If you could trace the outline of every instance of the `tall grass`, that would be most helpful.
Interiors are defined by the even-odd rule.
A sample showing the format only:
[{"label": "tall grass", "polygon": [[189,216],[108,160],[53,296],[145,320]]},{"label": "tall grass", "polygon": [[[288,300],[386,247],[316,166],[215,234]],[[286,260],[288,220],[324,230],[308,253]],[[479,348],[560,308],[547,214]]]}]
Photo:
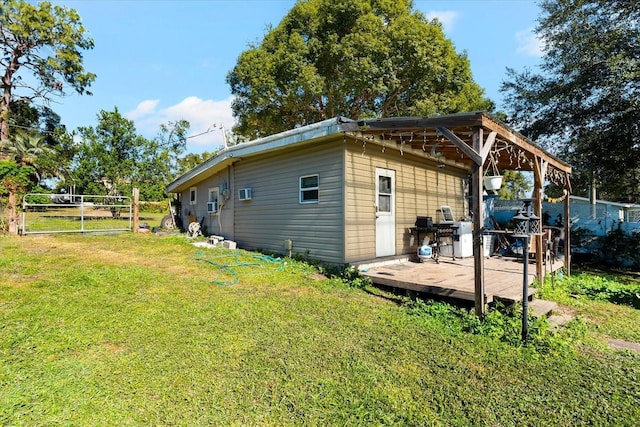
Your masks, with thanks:
[{"label": "tall grass", "polygon": [[[640,416],[640,358],[631,353],[615,352],[581,341],[569,351],[547,353],[530,346],[513,345],[489,334],[473,333],[446,323],[446,316],[423,312],[405,299],[370,288],[360,289],[347,286],[342,280],[322,278],[310,265],[288,259],[283,269],[267,260],[259,261],[247,254],[253,266],[229,251],[215,249],[207,255],[219,265],[196,260],[203,255],[182,237],[126,234],[115,236],[0,237],[0,425],[281,425],[632,425]],[[218,285],[221,265],[233,270],[240,276],[236,285]]]}]

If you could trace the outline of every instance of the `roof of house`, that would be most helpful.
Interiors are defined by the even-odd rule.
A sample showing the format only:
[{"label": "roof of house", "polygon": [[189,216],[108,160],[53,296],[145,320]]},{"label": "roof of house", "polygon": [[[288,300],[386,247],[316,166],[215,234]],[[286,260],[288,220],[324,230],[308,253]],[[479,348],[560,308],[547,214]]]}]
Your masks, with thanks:
[{"label": "roof of house", "polygon": [[166,187],[168,192],[175,192],[183,190],[192,184],[200,181],[216,173],[242,158],[307,143],[313,140],[339,134],[343,131],[340,116],[283,132],[225,148],[217,153],[212,157],[177,178]]},{"label": "roof of house", "polygon": [[501,169],[523,170],[532,171],[539,167],[537,160],[542,158],[548,165],[545,178],[570,189],[569,178],[571,166],[550,154],[523,136],[484,112],[469,112],[442,116],[424,117],[398,117],[356,121],[342,117],[336,117],[223,149],[214,156],[177,178],[166,187],[168,192],[179,192],[227,167],[240,159],[272,151],[284,149],[343,134],[356,139],[402,150],[410,150],[439,161],[447,160],[469,168],[474,164],[492,166]]},{"label": "roof of house", "polygon": [[[640,205],[631,203],[614,202],[605,200],[597,199],[595,204],[604,204],[623,209],[635,209],[640,208]],[[574,195],[570,195],[570,200],[585,203],[589,203],[592,201],[587,197],[578,196]]]}]

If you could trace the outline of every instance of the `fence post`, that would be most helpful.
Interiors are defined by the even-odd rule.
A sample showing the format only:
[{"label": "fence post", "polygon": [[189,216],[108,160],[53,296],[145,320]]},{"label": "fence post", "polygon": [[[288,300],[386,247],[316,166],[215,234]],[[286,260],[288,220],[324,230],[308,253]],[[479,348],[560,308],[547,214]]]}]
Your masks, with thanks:
[{"label": "fence post", "polygon": [[133,188],[133,231],[138,233],[139,229],[139,189],[137,188]]},{"label": "fence post", "polygon": [[[81,228],[80,232],[84,233],[84,223],[85,219],[84,206],[85,204],[84,199],[84,195],[80,195],[80,219],[81,223],[80,228]],[[73,199],[74,196],[72,196],[72,202],[76,202]]]},{"label": "fence post", "polygon": [[9,188],[8,209],[8,222],[9,220],[8,229],[9,234],[18,234],[18,218],[16,206],[16,192],[14,188]]}]

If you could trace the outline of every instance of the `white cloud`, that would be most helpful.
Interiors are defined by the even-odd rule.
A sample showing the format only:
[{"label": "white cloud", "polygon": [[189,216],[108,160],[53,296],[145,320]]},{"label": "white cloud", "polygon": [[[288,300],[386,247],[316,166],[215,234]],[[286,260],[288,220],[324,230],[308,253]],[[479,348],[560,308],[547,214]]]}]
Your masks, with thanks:
[{"label": "white cloud", "polygon": [[454,11],[430,11],[425,13],[426,18],[430,20],[437,19],[443,24],[444,30],[447,34],[454,30],[453,29],[455,23],[460,16],[458,12]]},{"label": "white cloud", "polygon": [[533,32],[533,28],[528,28],[527,30],[520,31],[515,34],[515,38],[517,45],[516,51],[523,54],[534,57],[539,57],[543,56],[544,46],[544,40],[540,38]]},{"label": "white cloud", "polygon": [[160,101],[152,100],[146,100],[139,103],[135,110],[125,113],[127,117],[134,121],[139,132],[145,135],[155,136],[161,124],[171,121],[186,120],[190,123],[190,129],[187,149],[192,152],[213,151],[224,144],[222,129],[230,130],[235,123],[232,114],[231,106],[232,98],[220,101],[210,100],[204,100],[195,96],[190,96],[176,104],[165,108],[156,109]]},{"label": "white cloud", "polygon": [[137,105],[136,109],[130,112],[126,113],[126,117],[134,121],[139,118],[153,113],[160,101],[158,100],[145,100]]}]

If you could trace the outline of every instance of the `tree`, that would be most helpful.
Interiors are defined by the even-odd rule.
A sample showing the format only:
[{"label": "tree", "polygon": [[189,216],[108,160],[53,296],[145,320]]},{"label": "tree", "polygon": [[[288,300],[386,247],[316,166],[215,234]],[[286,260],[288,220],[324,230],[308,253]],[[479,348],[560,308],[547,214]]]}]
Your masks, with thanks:
[{"label": "tree", "polygon": [[[64,126],[60,124],[60,117],[52,110],[46,106],[35,107],[24,100],[15,100],[10,107],[11,123],[14,130],[8,139],[0,143],[0,147],[5,147],[4,157],[19,160],[14,157],[32,145],[28,158],[35,163],[36,173],[33,177],[37,180],[52,178],[61,178],[68,174],[68,169],[73,153],[73,146],[70,135],[68,135]],[[25,137],[30,138],[31,141],[25,140]],[[33,146],[34,141],[37,146]]]},{"label": "tree", "polygon": [[214,156],[220,150],[216,150],[215,152],[192,153],[188,153],[181,157],[177,161],[177,176],[188,171],[199,165],[208,159]]},{"label": "tree", "polygon": [[[9,128],[12,103],[21,100],[31,101],[38,99],[48,102],[55,96],[65,95],[65,88],[68,87],[81,94],[91,94],[87,90],[95,79],[95,74],[85,71],[83,64],[82,50],[93,49],[94,41],[85,35],[86,31],[81,22],[80,17],[75,10],[45,2],[34,5],[22,0],[3,0],[0,4],[0,73],[2,81],[2,95],[0,99],[0,141],[7,140],[10,135]],[[22,75],[23,70],[29,75]]]},{"label": "tree", "polygon": [[503,200],[516,200],[525,198],[528,193],[531,189],[531,185],[524,174],[521,171],[505,170],[502,172],[503,180],[503,184],[499,191],[498,189],[499,198]]},{"label": "tree", "polygon": [[164,187],[176,170],[176,161],[171,160],[183,152],[186,146],[186,133],[190,125],[185,120],[162,125],[158,137],[149,140],[137,134],[133,121],[124,118],[115,107],[113,112],[100,111],[97,116],[98,123],[96,127],[82,127],[78,129],[78,136],[82,141],[77,148],[77,154],[74,159],[72,183],[76,186],[76,191],[88,194],[99,194],[117,196],[131,194],[133,186],[140,189],[140,197],[144,200],[160,200],[165,197]]},{"label": "tree", "polygon": [[38,160],[38,158],[51,149],[45,145],[43,137],[32,132],[21,131],[13,133],[12,137],[0,143],[0,150],[4,155],[5,159],[12,160],[19,166],[32,166],[34,173],[34,183],[39,182],[41,175],[41,169]]},{"label": "tree", "polygon": [[463,111],[493,108],[493,104],[483,96],[484,91],[473,80],[467,55],[457,53],[451,41],[445,38],[441,24],[434,20],[429,22],[420,12],[414,11],[411,0],[308,0],[298,1],[278,25],[266,34],[260,45],[252,46],[241,54],[236,65],[226,77],[235,98],[231,106],[238,123],[233,132],[248,137],[259,137],[340,115],[356,119],[388,116],[444,114]]},{"label": "tree", "polygon": [[540,3],[542,12],[536,32],[546,46],[539,73],[526,70],[519,72],[508,69],[508,78],[502,85],[510,115],[510,123],[530,138],[539,140],[550,150],[572,164],[574,171],[572,180],[574,192],[586,195],[591,184],[598,184],[601,198],[636,203],[640,202],[640,122],[640,8],[635,0],[545,0]]}]

